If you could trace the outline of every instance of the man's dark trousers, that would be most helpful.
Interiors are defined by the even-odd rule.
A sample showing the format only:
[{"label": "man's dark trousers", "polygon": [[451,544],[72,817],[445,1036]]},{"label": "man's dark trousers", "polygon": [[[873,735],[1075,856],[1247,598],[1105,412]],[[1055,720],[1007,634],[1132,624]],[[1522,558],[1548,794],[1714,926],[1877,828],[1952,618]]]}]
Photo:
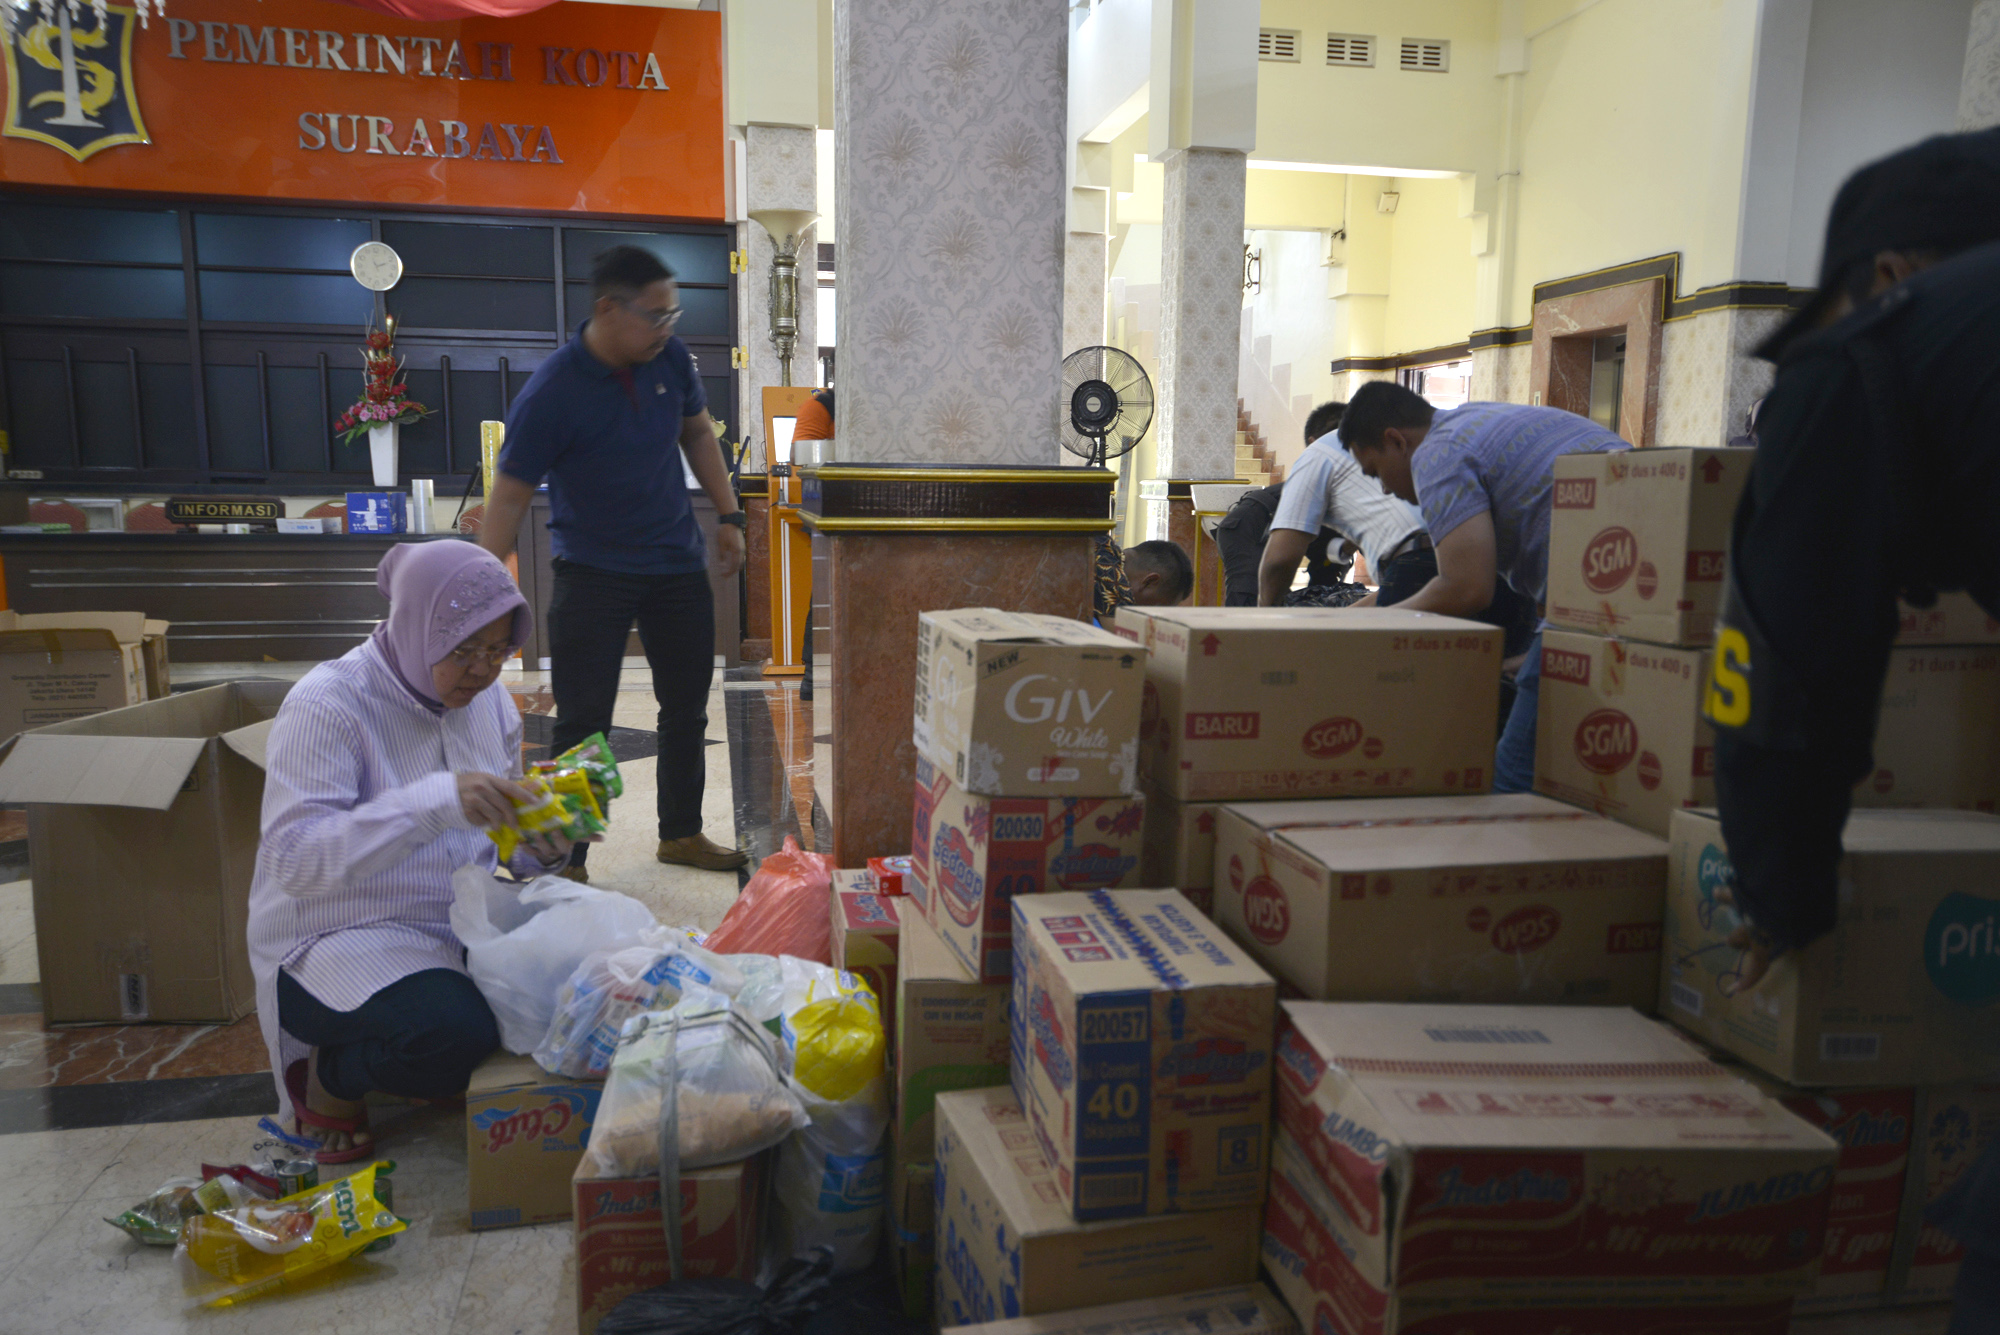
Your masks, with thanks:
[{"label": "man's dark trousers", "polygon": [[[651,669],[658,710],[657,778],[659,837],[664,841],[701,834],[705,770],[706,707],[714,670],[714,604],[707,571],[667,575],[637,575],[608,571],[557,559],[548,616],[553,691],[557,708],[553,748],[558,755],[593,734],[611,729],[628,633],[635,622]],[[588,844],[576,845],[571,865],[584,865]]]}]

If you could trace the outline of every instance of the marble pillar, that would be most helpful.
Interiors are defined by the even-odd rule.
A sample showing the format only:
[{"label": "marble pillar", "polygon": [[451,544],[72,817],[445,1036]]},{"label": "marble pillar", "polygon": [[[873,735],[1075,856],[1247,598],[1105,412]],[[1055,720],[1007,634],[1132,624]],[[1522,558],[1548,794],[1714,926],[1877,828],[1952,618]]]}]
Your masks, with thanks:
[{"label": "marble pillar", "polygon": [[[1232,479],[1236,473],[1237,386],[1242,299],[1242,256],[1247,154],[1229,149],[1191,148],[1170,151],[1165,161],[1158,403],[1158,476],[1173,480]],[[1166,537],[1167,509],[1155,503],[1147,523],[1152,537]]]},{"label": "marble pillar", "polygon": [[1062,354],[1068,10],[1065,0],[836,0],[834,14],[840,310],[837,353],[842,461],[1054,465],[1061,451],[1054,433]]},{"label": "marble pillar", "polygon": [[[743,472],[764,473],[768,464],[762,412],[762,388],[781,384],[779,360],[771,335],[768,290],[775,246],[766,229],[750,220],[738,227],[749,258],[739,301],[739,345],[748,349],[749,371],[738,378],[740,425],[731,435],[750,444]],[[765,208],[817,209],[816,135],[812,129],[751,125],[746,128],[746,211]],[[811,385],[817,382],[817,229],[808,234],[800,253],[798,316],[799,332],[792,363],[793,384]]]},{"label": "marble pillar", "polygon": [[1957,129],[1962,132],[2000,126],[2000,0],[1980,0],[1971,14],[1958,110]]},{"label": "marble pillar", "polygon": [[[980,605],[1087,618],[1090,606],[1092,534],[1110,529],[1111,473],[1064,466],[1056,429],[1065,323],[1068,3],[1060,0],[834,0],[836,202],[841,307],[837,332],[840,462],[805,473],[805,515],[821,552],[832,631],[830,809],[838,865],[909,851],[915,754],[911,739],[918,615],[927,610]],[[1100,326],[1105,248],[1100,235],[1095,260]]]}]

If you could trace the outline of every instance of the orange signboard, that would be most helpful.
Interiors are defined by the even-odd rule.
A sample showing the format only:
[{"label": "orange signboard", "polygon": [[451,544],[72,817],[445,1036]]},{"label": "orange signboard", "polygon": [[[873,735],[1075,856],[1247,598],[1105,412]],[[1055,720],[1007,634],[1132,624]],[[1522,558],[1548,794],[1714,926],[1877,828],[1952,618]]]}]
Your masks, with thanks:
[{"label": "orange signboard", "polygon": [[113,4],[101,26],[88,6],[22,13],[5,59],[6,119],[0,130],[0,181],[142,192],[722,219],[724,211],[724,135],[719,13],[608,4],[555,4],[526,16],[425,23],[319,0],[203,0],[198,8],[175,6],[141,28],[133,9]]}]

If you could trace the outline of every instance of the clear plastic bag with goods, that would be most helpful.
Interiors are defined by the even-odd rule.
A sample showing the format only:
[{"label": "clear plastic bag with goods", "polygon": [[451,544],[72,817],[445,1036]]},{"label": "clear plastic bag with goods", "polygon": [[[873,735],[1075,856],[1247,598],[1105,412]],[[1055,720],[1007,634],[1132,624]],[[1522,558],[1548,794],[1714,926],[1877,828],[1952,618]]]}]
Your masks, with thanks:
[{"label": "clear plastic bag with goods", "polygon": [[685,1170],[732,1162],[776,1145],[808,1122],[803,1102],[783,1081],[772,1036],[731,1007],[725,996],[691,985],[674,1011],[645,1013],[628,1021],[617,1048],[578,1176],[585,1178],[625,1178],[656,1174],[661,1168],[661,1128],[668,1085],[673,1080],[679,1163]]},{"label": "clear plastic bag with goods", "polygon": [[563,986],[590,955],[642,945],[644,933],[657,926],[650,910],[630,896],[591,888],[556,876],[539,877],[524,887],[501,880],[473,864],[454,872],[450,924],[467,951],[467,970],[494,1012],[505,1049],[518,1054],[532,1053],[549,1032]]},{"label": "clear plastic bag with goods", "polygon": [[223,1306],[274,1291],[339,1263],[404,1230],[407,1222],[395,1216],[378,1181],[393,1167],[383,1161],[349,1177],[275,1200],[252,1200],[237,1206],[195,1216],[183,1222],[175,1255],[186,1293],[206,1306]]},{"label": "clear plastic bag with goods", "polygon": [[710,950],[725,954],[791,955],[830,965],[832,945],[829,899],[833,866],[830,856],[803,852],[793,838],[787,837],[780,851],[764,859],[706,943]]},{"label": "clear plastic bag with goods", "polygon": [[744,984],[743,972],[733,963],[701,947],[677,930],[661,928],[642,933],[643,944],[616,951],[594,953],[581,963],[559,992],[550,1028],[532,1056],[544,1070],[574,1078],[605,1078],[624,1026],[636,1014],[673,1008],[688,987],[732,997]]},{"label": "clear plastic bag with goods", "polygon": [[788,1083],[803,1104],[811,1123],[782,1145],[774,1180],[779,1254],[798,1258],[820,1247],[832,1249],[835,1273],[846,1274],[865,1269],[874,1256],[882,1229],[886,1192],[888,1111],[887,1045],[877,1000],[864,981],[847,972],[789,957],[782,961],[786,985],[783,1037],[793,1063]]}]

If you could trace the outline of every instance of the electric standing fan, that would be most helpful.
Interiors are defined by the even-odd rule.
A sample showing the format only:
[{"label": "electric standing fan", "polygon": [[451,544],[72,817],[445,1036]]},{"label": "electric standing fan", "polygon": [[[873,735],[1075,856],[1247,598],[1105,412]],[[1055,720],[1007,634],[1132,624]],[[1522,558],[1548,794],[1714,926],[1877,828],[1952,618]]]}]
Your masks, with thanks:
[{"label": "electric standing fan", "polygon": [[1154,395],[1152,386],[1141,364],[1125,350],[1109,346],[1094,346],[1074,351],[1062,365],[1062,391],[1068,412],[1060,436],[1065,449],[1098,467],[1134,448],[1147,430],[1153,417]]}]

